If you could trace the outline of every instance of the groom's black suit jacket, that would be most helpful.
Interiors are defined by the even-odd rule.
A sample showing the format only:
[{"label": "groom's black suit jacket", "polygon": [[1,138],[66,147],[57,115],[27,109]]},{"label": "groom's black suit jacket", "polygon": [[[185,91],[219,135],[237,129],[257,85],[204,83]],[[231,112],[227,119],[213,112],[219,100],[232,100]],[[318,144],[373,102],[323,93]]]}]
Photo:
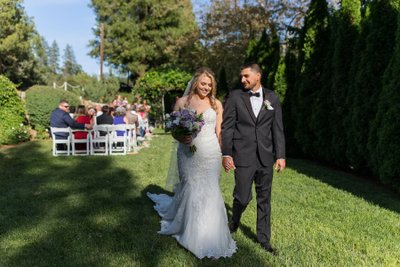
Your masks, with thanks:
[{"label": "groom's black suit jacket", "polygon": [[232,156],[236,166],[249,166],[256,163],[258,156],[263,166],[269,166],[273,165],[274,159],[285,158],[285,141],[283,129],[282,114],[281,106],[278,97],[273,91],[263,88],[263,101],[268,100],[274,109],[269,111],[264,103],[257,118],[254,114],[251,105],[249,91],[241,89],[231,91],[225,103],[224,107],[222,127],[222,153],[226,156]]}]

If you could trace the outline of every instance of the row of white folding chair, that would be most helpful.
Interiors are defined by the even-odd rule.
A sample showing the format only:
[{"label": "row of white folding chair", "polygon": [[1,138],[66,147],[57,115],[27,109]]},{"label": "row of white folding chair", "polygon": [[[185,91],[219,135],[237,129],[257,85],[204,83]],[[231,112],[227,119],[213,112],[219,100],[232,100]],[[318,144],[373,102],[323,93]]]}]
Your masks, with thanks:
[{"label": "row of white folding chair", "polygon": [[[122,124],[120,125],[95,125],[93,130],[85,130],[65,128],[57,128],[51,127],[51,131],[53,140],[53,156],[64,155],[75,155],[113,155],[120,154],[125,155],[136,139],[136,130],[135,126]],[[84,139],[76,139],[74,133],[83,131],[87,132],[87,137]],[[64,139],[56,139],[55,134],[57,133],[64,133],[69,136]],[[59,149],[58,144],[64,144],[64,149]],[[83,148],[77,147],[76,144],[84,144]]]},{"label": "row of white folding chair", "polygon": [[[90,153],[89,147],[90,141],[90,131],[78,129],[71,129],[70,127],[64,128],[51,127],[51,132],[53,144],[53,156],[67,155],[89,155]],[[81,131],[87,132],[87,137],[84,139],[77,139],[74,134],[76,132],[83,132]],[[78,145],[78,149],[76,145],[77,144],[84,144],[85,149],[81,149]],[[57,135],[64,137],[61,139],[57,138]]]}]

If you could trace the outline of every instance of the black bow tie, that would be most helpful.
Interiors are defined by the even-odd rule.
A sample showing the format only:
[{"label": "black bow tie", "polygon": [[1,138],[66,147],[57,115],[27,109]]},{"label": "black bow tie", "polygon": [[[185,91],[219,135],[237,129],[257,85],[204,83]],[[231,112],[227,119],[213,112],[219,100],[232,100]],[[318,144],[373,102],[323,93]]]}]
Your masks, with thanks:
[{"label": "black bow tie", "polygon": [[260,97],[260,93],[259,92],[255,93],[254,93],[251,91],[249,91],[250,98],[251,96]]}]

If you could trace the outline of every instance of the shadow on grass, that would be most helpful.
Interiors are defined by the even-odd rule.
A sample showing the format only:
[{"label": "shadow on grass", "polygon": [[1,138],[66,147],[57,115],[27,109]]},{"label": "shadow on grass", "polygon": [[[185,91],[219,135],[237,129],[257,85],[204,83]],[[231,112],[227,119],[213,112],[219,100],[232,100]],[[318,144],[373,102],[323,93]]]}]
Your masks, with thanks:
[{"label": "shadow on grass", "polygon": [[395,212],[400,213],[400,202],[398,194],[387,188],[377,184],[375,184],[369,180],[363,179],[347,173],[340,171],[329,169],[329,168],[320,166],[316,167],[315,163],[304,160],[296,159],[288,159],[288,166],[298,172],[342,190],[346,191],[356,196],[364,199],[379,206]]},{"label": "shadow on grass", "polygon": [[0,166],[2,173],[0,180],[0,255],[0,266],[155,266],[149,247],[158,241],[151,239],[153,231],[160,225],[156,220],[150,221],[149,217],[154,215],[147,197],[143,196],[135,182],[137,178],[124,169],[113,166],[115,157],[61,157],[53,158],[50,151],[37,143],[31,142],[12,149],[0,151]]},{"label": "shadow on grass", "polygon": [[115,161],[126,160],[128,164],[135,157],[59,157],[55,158],[51,156],[50,143],[30,142],[11,149],[0,149],[0,266],[161,266],[170,260],[180,266],[249,266],[243,259],[251,259],[250,266],[264,266],[266,262],[255,252],[253,247],[245,244],[238,244],[239,250],[231,258],[215,261],[208,259],[199,260],[189,252],[185,250],[172,237],[156,234],[160,227],[158,213],[152,208],[153,202],[146,196],[146,192],[160,193],[165,191],[160,186],[139,184],[145,179],[135,176],[133,171],[116,166]]},{"label": "shadow on grass", "polygon": [[[257,235],[252,231],[250,227],[247,226],[240,222],[238,230],[240,229],[247,238],[251,240],[255,243],[257,243]],[[228,218],[232,218],[232,207],[227,205],[225,205],[227,210]],[[243,216],[244,214],[247,211],[244,211]],[[256,224],[256,222],[253,223]]]}]

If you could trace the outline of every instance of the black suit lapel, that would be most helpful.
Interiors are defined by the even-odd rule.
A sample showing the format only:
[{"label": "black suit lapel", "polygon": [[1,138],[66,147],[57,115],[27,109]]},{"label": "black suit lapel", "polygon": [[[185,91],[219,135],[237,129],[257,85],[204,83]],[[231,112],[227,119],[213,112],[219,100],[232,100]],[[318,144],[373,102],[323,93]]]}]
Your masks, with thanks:
[{"label": "black suit lapel", "polygon": [[257,118],[255,117],[251,104],[250,100],[250,96],[248,92],[244,90],[243,90],[241,95],[242,99],[243,100],[248,111],[254,123],[256,123]]},{"label": "black suit lapel", "polygon": [[257,118],[257,122],[261,121],[262,117],[266,115],[267,113],[267,109],[265,108],[264,101],[268,99],[268,95],[265,88],[263,87],[262,86],[263,98],[263,103],[261,109]]}]

